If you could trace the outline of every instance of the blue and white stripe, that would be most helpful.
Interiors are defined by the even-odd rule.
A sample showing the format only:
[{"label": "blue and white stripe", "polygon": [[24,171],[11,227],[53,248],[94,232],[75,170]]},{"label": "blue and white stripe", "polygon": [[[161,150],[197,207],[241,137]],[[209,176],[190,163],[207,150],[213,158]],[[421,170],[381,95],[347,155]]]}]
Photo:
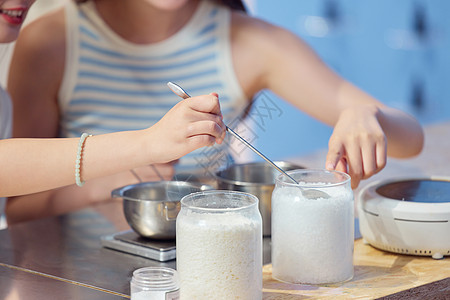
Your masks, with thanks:
[{"label": "blue and white stripe", "polygon": [[78,137],[84,132],[99,134],[117,131],[143,129],[153,125],[172,107],[181,100],[167,88],[167,82],[171,81],[181,84],[192,96],[217,92],[220,96],[221,107],[225,120],[231,120],[241,114],[246,104],[243,93],[234,75],[231,59],[229,40],[229,31],[230,13],[228,9],[216,5],[208,1],[203,1],[189,23],[177,33],[165,41],[148,45],[133,44],[116,35],[100,18],[96,12],[92,0],[77,7],[69,2],[66,12],[66,18],[72,18],[69,23],[78,25],[70,29],[68,47],[76,47],[75,55],[66,60],[66,75],[62,86],[67,89],[60,91],[60,105],[62,109],[61,116],[61,136]]}]

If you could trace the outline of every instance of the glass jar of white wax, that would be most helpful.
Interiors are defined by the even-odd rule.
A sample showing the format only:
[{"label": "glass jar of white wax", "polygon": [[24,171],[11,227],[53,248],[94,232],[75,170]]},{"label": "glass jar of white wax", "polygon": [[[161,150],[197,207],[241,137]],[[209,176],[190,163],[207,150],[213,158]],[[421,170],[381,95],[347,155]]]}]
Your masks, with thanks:
[{"label": "glass jar of white wax", "polygon": [[176,221],[177,268],[180,278],[180,299],[188,300],[199,299],[230,299],[257,300],[262,298],[262,220],[258,208],[258,200],[256,196],[246,193],[231,191],[207,191],[187,195],[181,201],[181,208]]},{"label": "glass jar of white wax", "polygon": [[[336,171],[302,169],[288,172],[299,183],[300,187],[286,176],[281,175],[277,178],[275,188],[272,195],[272,274],[275,279],[291,283],[316,284],[335,283],[350,280],[353,276],[354,217],[354,199],[349,175]],[[316,191],[303,192],[312,189]]]},{"label": "glass jar of white wax", "polygon": [[133,273],[132,279],[130,283],[131,296],[131,300],[179,300],[179,284],[177,271],[173,269],[164,267],[145,267],[135,270]]}]

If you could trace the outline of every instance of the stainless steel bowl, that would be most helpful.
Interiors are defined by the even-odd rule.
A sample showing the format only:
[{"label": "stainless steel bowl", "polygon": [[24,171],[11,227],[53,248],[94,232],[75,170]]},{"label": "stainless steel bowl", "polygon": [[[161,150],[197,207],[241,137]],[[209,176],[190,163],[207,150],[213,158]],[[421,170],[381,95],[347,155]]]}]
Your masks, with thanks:
[{"label": "stainless steel bowl", "polygon": [[[216,173],[216,178],[219,189],[235,190],[249,193],[258,197],[259,201],[259,207],[263,222],[263,236],[271,236],[271,198],[275,185],[275,180],[278,175],[280,175],[280,172],[266,162],[253,162],[255,163],[237,164],[232,165],[227,168]],[[274,163],[285,171],[297,169],[303,169],[304,167],[291,163],[283,161],[275,161]]]},{"label": "stainless steel bowl", "polygon": [[133,230],[140,235],[147,238],[160,239],[174,239],[176,234],[176,218],[180,209],[180,201],[182,197],[191,193],[212,189],[212,187],[201,183],[197,183],[181,181],[160,181],[158,182],[146,182],[122,187],[112,191],[112,197],[123,198],[123,208],[125,217],[128,223]]}]

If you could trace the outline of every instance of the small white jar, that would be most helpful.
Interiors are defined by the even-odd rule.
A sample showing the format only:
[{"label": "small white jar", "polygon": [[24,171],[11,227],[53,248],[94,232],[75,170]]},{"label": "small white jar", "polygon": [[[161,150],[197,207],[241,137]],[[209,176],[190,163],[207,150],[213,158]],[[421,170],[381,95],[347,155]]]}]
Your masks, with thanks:
[{"label": "small white jar", "polygon": [[131,297],[132,300],[179,300],[179,283],[177,271],[173,269],[164,267],[146,267],[138,269],[133,272],[133,276],[130,283]]}]

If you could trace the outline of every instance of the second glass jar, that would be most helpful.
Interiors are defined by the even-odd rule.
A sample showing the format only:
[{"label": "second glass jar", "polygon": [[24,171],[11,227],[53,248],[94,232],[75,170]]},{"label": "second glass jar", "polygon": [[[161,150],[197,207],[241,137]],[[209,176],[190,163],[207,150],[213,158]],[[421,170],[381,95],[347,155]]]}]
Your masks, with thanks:
[{"label": "second glass jar", "polygon": [[258,208],[258,200],[256,196],[245,193],[230,191],[209,191],[189,194],[181,200],[181,209],[177,217],[176,225],[177,267],[180,278],[180,299],[230,299],[257,300],[262,298],[262,220]]},{"label": "second glass jar", "polygon": [[[350,280],[353,276],[354,215],[353,195],[349,175],[335,171],[302,169],[288,172],[288,174],[298,181],[301,188],[284,175],[280,175],[277,179],[272,198],[272,274],[275,279],[291,283],[317,284],[335,283]],[[305,197],[302,191],[309,189],[319,190],[326,193],[330,197]]]}]

